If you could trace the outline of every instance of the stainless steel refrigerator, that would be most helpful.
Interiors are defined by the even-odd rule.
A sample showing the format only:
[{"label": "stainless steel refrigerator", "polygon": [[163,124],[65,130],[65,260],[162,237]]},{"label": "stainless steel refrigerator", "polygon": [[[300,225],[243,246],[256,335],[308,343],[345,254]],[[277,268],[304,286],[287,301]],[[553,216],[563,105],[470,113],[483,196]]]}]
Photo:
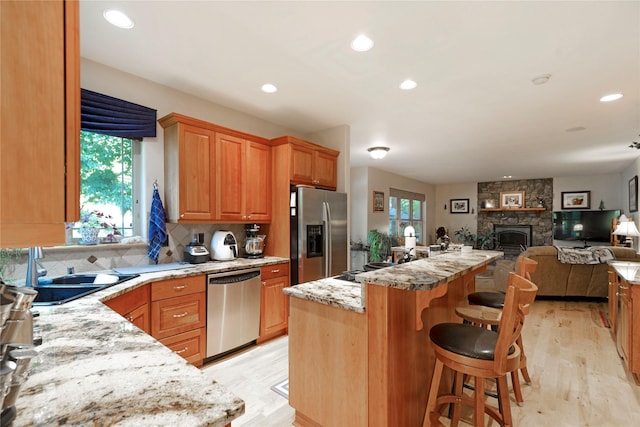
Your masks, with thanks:
[{"label": "stainless steel refrigerator", "polygon": [[338,275],[347,270],[347,197],[345,193],[303,187],[297,188],[292,186],[290,203],[291,217],[291,284],[293,285]]}]

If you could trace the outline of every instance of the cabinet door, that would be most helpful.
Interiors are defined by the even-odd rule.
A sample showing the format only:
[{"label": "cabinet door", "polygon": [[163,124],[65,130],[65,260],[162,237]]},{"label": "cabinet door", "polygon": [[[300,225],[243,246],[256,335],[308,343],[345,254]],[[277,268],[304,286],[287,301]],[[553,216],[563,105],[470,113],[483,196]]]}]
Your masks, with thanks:
[{"label": "cabinet door", "polygon": [[608,271],[608,319],[610,327],[610,331],[615,337],[616,329],[617,316],[618,306],[618,277],[615,271],[610,268]]},{"label": "cabinet door", "polygon": [[264,222],[271,220],[271,149],[268,145],[247,141],[246,148],[245,188],[244,192],[246,209],[245,214],[247,220],[254,222]]},{"label": "cabinet door", "polygon": [[314,178],[313,174],[314,156],[314,150],[304,147],[292,144],[290,147],[290,160],[291,174],[290,179],[293,184],[305,184],[312,185]]},{"label": "cabinet door", "polygon": [[337,158],[330,154],[320,151],[316,151],[315,156],[314,184],[321,187],[335,189],[337,185]]},{"label": "cabinet door", "polygon": [[216,183],[218,194],[217,212],[216,219],[225,220],[234,220],[238,221],[243,219],[244,209],[243,199],[244,177],[243,166],[245,163],[245,140],[232,136],[216,133],[216,146],[217,160]]},{"label": "cabinet door", "polygon": [[289,264],[284,263],[273,265],[262,267],[261,274],[262,279],[261,294],[260,338],[257,341],[262,342],[274,337],[281,335],[287,331],[288,325],[288,297],[283,293],[283,289],[289,286],[289,273],[288,275]]},{"label": "cabinet door", "polygon": [[179,174],[178,178],[179,184],[179,220],[210,220],[214,218],[215,208],[214,210],[215,191],[213,177],[215,161],[215,154],[214,150],[215,136],[213,132],[190,125],[179,124],[179,138],[178,164]]},{"label": "cabinet door", "polygon": [[620,302],[619,313],[619,318],[620,322],[617,324],[618,332],[617,331],[618,343],[623,357],[629,369],[631,369],[631,351],[630,342],[632,329],[630,324],[631,320],[631,310],[630,287],[623,279],[621,282],[619,298]]},{"label": "cabinet door", "polygon": [[125,313],[123,317],[125,318],[143,331],[148,334],[150,333],[150,313],[148,304],[144,304],[128,313]]},{"label": "cabinet door", "polygon": [[78,16],[78,2],[51,1],[33,2],[3,0],[0,4],[0,37],[2,44],[0,51],[2,107],[0,122],[0,247],[23,247],[39,245],[45,246],[65,244],[65,221],[76,221],[79,216],[79,142],[80,106]]},{"label": "cabinet door", "polygon": [[199,328],[193,330],[162,339],[159,341],[164,345],[191,363],[196,366],[202,366],[202,361],[205,356],[206,350],[206,328]]}]

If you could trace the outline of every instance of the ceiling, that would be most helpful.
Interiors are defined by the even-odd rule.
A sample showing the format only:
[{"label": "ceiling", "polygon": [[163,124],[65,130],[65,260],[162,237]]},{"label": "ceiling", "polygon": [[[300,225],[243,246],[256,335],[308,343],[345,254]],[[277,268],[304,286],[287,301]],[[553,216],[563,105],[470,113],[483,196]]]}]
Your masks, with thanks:
[{"label": "ceiling", "polygon": [[[306,134],[345,124],[351,128],[351,166],[370,166],[432,184],[493,181],[509,174],[515,179],[618,173],[630,165],[640,152],[627,146],[640,138],[640,1],[468,2],[365,2],[122,1],[81,1],[81,56]],[[102,11],[111,6],[126,12],[137,24],[130,31],[113,27],[102,18]],[[351,39],[364,32],[376,42],[369,52],[354,52],[350,47]],[[370,160],[366,149],[378,145],[390,146],[390,153],[382,160]],[[419,85],[412,91],[399,90],[400,82],[410,77]],[[625,97],[610,103],[599,103],[600,96],[618,92]],[[262,83],[275,83],[279,92],[269,95],[259,91]],[[534,85],[531,79],[543,74],[552,74],[547,84]]]}]

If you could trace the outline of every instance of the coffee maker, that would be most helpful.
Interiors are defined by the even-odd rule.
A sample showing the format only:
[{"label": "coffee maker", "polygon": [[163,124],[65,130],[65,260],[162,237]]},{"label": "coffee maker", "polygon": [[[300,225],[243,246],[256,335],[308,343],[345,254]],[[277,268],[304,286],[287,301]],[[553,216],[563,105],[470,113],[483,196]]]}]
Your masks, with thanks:
[{"label": "coffee maker", "polygon": [[250,259],[259,258],[263,257],[264,243],[266,236],[258,234],[260,227],[258,224],[246,224],[245,227],[246,238],[245,243],[245,256]]}]

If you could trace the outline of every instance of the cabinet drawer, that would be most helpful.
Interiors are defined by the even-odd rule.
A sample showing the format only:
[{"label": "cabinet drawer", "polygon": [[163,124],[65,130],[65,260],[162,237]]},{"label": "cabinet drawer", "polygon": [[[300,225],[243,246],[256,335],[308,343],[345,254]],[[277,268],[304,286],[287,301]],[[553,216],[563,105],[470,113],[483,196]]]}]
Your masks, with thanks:
[{"label": "cabinet drawer", "polygon": [[152,335],[157,339],[165,338],[172,335],[188,331],[193,329],[205,327],[206,323],[206,302],[205,293],[195,294],[152,302]]},{"label": "cabinet drawer", "polygon": [[272,278],[285,276],[289,275],[289,263],[281,263],[279,264],[269,265],[261,267],[261,280],[263,281],[268,280]]},{"label": "cabinet drawer", "polygon": [[205,355],[206,345],[206,328],[200,328],[194,330],[175,335],[160,340],[161,343],[194,365],[201,365]]},{"label": "cabinet drawer", "polygon": [[204,275],[175,279],[166,280],[152,283],[151,300],[156,301],[169,298],[187,295],[203,292],[206,290],[206,280]]}]

